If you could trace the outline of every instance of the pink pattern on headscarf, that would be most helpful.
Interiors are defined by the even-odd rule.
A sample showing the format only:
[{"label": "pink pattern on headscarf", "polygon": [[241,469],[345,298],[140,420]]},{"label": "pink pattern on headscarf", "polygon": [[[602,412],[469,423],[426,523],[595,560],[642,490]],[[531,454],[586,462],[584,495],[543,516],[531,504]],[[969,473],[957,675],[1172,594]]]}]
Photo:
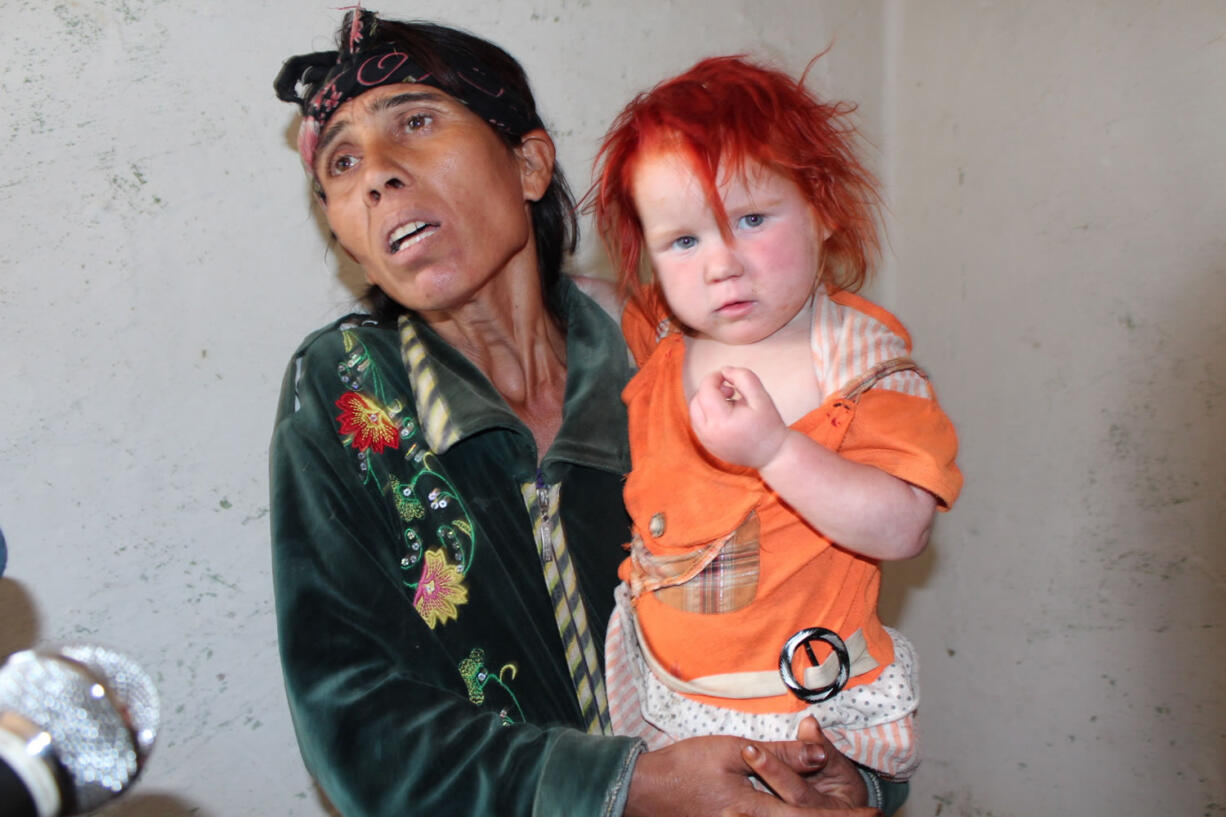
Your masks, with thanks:
[{"label": "pink pattern on headscarf", "polygon": [[362,8],[360,2],[352,6],[344,7],[337,10],[352,10],[353,12],[349,36],[349,48],[350,52],[354,52],[356,44],[360,42],[362,38],[361,25],[361,16]]},{"label": "pink pattern on headscarf", "polygon": [[320,134],[320,124],[315,120],[306,116],[301,122],[298,133],[297,145],[300,155],[308,173],[313,174],[313,165]]},{"label": "pink pattern on headscarf", "polygon": [[[304,117],[298,132],[298,148],[302,161],[311,176],[324,125],[345,102],[371,88],[393,83],[429,84],[453,96],[497,130],[505,134],[518,135],[540,124],[531,105],[531,98],[523,100],[510,93],[479,64],[462,64],[454,67],[465,87],[454,88],[445,85],[420,66],[393,42],[374,43],[372,48],[358,52],[358,45],[371,34],[377,22],[375,13],[363,10],[360,3],[345,8],[351,11],[347,48],[343,46],[336,52],[323,52],[291,58],[278,76],[277,85],[279,98],[300,104]],[[310,99],[297,96],[296,87],[309,74],[314,85],[318,70],[326,67],[324,60],[333,55],[336,61],[320,81]]]}]

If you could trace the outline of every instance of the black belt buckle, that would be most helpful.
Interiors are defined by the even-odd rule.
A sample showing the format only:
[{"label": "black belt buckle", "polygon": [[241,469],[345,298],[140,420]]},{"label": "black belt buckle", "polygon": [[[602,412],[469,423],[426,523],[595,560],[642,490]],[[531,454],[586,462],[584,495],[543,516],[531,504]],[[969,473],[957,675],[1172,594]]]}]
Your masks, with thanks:
[{"label": "black belt buckle", "polygon": [[[795,696],[808,703],[820,703],[836,695],[843,689],[850,677],[850,664],[849,655],[846,645],[839,635],[833,631],[823,627],[813,627],[800,630],[791,636],[785,643],[780,655],[779,669],[783,682]],[[830,646],[839,663],[839,670],[835,680],[829,685],[818,688],[807,688],[797,680],[793,667],[793,661],[796,651],[803,646],[814,666],[820,664],[809,644],[814,641],[820,641]]]}]

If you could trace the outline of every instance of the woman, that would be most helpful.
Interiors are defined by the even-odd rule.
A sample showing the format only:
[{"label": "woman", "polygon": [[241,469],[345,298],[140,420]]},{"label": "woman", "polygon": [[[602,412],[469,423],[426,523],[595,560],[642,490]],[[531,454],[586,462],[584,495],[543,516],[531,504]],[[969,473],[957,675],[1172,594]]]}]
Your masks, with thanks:
[{"label": "woman", "polygon": [[[283,388],[271,454],[274,573],[282,659],[292,714],[306,765],[347,817],[414,813],[611,815],[743,813],[781,815],[866,802],[865,779],[808,724],[805,741],[758,748],[734,738],[702,738],[645,754],[637,740],[610,736],[599,658],[628,523],[620,501],[621,478],[628,468],[624,411],[618,395],[630,373],[616,325],[559,272],[575,236],[574,208],[520,66],[494,45],[449,28],[382,20],[364,11],[349,14],[338,35],[339,51],[291,58],[276,81],[278,95],[304,110],[299,147],[337,242],[361,264],[371,285],[372,316],[341,321],[308,337],[294,357]],[[754,789],[747,779],[756,772],[786,803]]]}]

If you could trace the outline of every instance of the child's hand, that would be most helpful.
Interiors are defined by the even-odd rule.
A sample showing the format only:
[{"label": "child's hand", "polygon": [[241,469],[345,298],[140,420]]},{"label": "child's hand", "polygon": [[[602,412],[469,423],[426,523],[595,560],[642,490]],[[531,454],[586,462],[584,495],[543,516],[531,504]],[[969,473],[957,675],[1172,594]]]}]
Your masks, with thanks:
[{"label": "child's hand", "polygon": [[788,431],[770,395],[766,392],[757,376],[748,368],[727,367],[703,377],[689,403],[692,426],[699,441],[713,455],[733,464],[760,469],[772,460],[782,446]]}]

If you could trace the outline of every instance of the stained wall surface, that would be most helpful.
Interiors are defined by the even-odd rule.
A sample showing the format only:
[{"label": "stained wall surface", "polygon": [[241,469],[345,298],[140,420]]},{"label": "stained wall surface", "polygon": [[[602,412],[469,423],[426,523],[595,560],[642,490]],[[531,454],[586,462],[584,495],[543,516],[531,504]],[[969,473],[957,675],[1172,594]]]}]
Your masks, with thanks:
[{"label": "stained wall surface", "polygon": [[894,262],[886,289],[914,332],[918,348],[960,430],[966,490],[955,511],[941,521],[927,555],[887,573],[903,627],[920,644],[925,760],[906,815],[1174,815],[1212,817],[1226,809],[1226,712],[1222,703],[1226,501],[1226,158],[1226,8],[1220,2],[1018,3],[939,3],[889,5],[889,131]]}]

